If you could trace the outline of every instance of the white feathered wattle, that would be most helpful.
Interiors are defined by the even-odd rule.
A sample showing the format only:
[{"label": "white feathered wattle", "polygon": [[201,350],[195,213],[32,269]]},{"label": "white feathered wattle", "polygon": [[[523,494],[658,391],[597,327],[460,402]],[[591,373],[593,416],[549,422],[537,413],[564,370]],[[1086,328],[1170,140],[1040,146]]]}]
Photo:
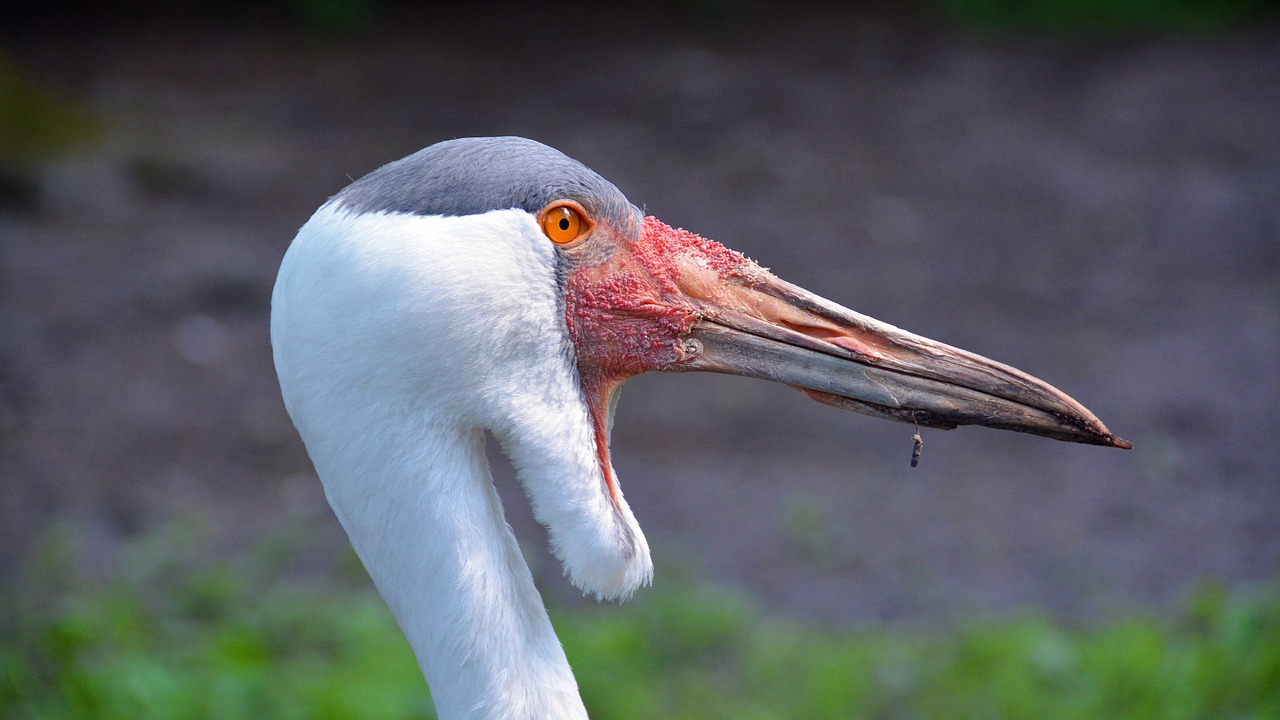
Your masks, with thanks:
[{"label": "white feathered wattle", "polygon": [[547,526],[554,551],[574,585],[602,598],[625,598],[653,576],[646,540],[619,490],[616,509],[609,495],[595,449],[591,419],[578,380],[551,248],[530,213],[512,209],[459,217],[352,212],[333,202],[320,208],[298,234],[283,261],[272,298],[272,345],[285,404],[308,449],[334,511],[414,649],[441,718],[585,718],[574,678],[502,510],[485,461],[483,432],[491,430],[513,462],[538,520]]},{"label": "white feathered wattle", "polygon": [[502,511],[486,465],[483,434],[490,430],[502,443],[572,582],[603,599],[625,597],[650,579],[653,567],[644,537],[613,478],[606,437],[618,384],[647,371],[732,373],[792,385],[822,402],[869,415],[936,428],[975,424],[1118,448],[1131,448],[1078,402],[1039,379],[989,359],[881,323],[781,280],[724,246],[644,215],[610,183],[556,150],[523,138],[466,138],[438,143],[380,168],[344,189],[303,227],[284,258],[273,296],[272,339],[283,396],[343,526],[416,652],[442,718],[551,719],[586,717],[572,674]]}]

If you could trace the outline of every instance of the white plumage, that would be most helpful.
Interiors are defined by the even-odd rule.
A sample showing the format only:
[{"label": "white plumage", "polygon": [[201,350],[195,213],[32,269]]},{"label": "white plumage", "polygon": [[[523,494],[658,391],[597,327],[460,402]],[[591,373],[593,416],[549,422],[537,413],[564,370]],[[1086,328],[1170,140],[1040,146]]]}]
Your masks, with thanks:
[{"label": "white plumage", "polygon": [[330,202],[303,227],[284,258],[273,297],[272,340],[279,377],[287,407],[305,441],[332,506],[378,588],[394,612],[419,658],[454,656],[458,663],[422,663],[441,718],[585,717],[574,680],[492,486],[483,449],[483,432],[490,429],[513,461],[539,521],[548,526],[554,549],[576,586],[605,598],[627,597],[652,576],[648,545],[628,508],[622,516],[628,527],[618,528],[592,447],[592,428],[578,384],[555,283],[551,248],[528,213],[511,209],[451,218],[379,213],[357,215]]},{"label": "white plumage", "polygon": [[[484,451],[485,430],[501,441],[569,579],[586,593],[607,599],[626,598],[653,577],[648,545],[612,474],[606,441],[614,389],[630,375],[647,370],[709,370],[757,376],[798,386],[819,400],[883,417],[945,427],[974,422],[1085,442],[1122,446],[1093,416],[1060,392],[1015,370],[870,320],[790,286],[717,244],[645,219],[611,185],[572,160],[531,141],[503,137],[445,142],[369,175],[320,208],[299,232],[283,260],[272,298],[271,341],[283,396],[339,519],[418,657],[441,718],[513,719],[586,718],[577,686],[491,482]],[[571,242],[552,241],[542,208],[566,201],[581,212],[589,232]]]}]

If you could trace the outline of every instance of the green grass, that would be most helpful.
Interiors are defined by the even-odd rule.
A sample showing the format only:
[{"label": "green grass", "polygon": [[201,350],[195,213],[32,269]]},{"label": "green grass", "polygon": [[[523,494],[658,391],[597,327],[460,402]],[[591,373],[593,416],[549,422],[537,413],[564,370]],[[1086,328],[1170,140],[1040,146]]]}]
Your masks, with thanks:
[{"label": "green grass", "polygon": [[[623,606],[602,606],[553,614],[593,718],[1019,718],[1050,720],[1061,718],[1280,718],[1280,588],[1232,596],[1205,589],[1188,610],[1173,618],[1134,617],[1095,628],[1076,629],[1038,618],[983,622],[942,630],[831,630],[817,624],[770,620],[733,592],[681,583],[663,583]],[[412,655],[380,600],[361,582],[285,579],[275,575],[279,552],[215,562],[198,560],[198,545],[164,538],[127,553],[109,580],[88,581],[66,558],[50,552],[0,595],[0,717],[15,720],[149,718],[426,718],[435,717]]]},{"label": "green grass", "polygon": [[1113,36],[1155,34],[1202,34],[1218,32],[1273,17],[1276,9],[1274,0],[928,0],[928,4],[941,10],[946,17],[962,26],[1002,32],[1037,32],[1067,36]]}]

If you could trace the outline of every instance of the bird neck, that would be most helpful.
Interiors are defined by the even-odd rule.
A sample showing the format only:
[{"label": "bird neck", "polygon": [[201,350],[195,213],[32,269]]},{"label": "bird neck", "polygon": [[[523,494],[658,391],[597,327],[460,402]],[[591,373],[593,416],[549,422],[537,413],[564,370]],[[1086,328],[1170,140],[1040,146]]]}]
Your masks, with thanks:
[{"label": "bird neck", "polygon": [[586,404],[566,324],[554,253],[528,212],[506,210],[459,218],[354,212],[331,203],[320,209],[300,231],[283,259],[272,300],[271,332],[274,357],[285,405],[304,441],[335,512],[414,649],[443,718],[585,718],[575,682],[492,486],[482,445],[486,428],[501,442],[571,582],[600,598],[625,598],[653,576],[649,548],[619,488],[608,483],[607,433],[602,438]]},{"label": "bird neck", "polygon": [[409,641],[429,685],[440,718],[517,718],[586,718],[574,677],[513,535],[504,518],[502,504],[491,482],[482,430],[413,429],[411,437],[382,433],[378,445],[333,459],[338,468],[316,458],[321,477],[358,477],[360,482],[326,483],[326,492],[355,549]]}]

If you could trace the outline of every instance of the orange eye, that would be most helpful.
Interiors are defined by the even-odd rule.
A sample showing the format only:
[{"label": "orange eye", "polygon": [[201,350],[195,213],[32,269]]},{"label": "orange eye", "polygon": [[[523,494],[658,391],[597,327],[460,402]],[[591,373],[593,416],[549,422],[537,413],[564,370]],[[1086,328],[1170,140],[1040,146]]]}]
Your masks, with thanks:
[{"label": "orange eye", "polygon": [[577,205],[568,203],[557,203],[544,210],[541,217],[541,226],[545,235],[554,242],[561,245],[570,243],[582,237],[591,229],[591,225]]}]

